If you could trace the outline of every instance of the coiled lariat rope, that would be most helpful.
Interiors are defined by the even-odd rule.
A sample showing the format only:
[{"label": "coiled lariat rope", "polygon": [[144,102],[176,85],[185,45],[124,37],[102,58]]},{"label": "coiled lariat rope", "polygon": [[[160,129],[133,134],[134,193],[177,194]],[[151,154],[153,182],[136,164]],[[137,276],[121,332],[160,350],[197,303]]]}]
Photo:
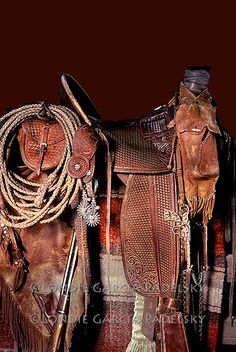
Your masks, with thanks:
[{"label": "coiled lariat rope", "polygon": [[58,166],[50,172],[47,172],[47,178],[44,183],[32,182],[17,174],[7,168],[7,159],[6,154],[7,146],[10,136],[13,136],[20,124],[27,119],[37,116],[42,109],[42,104],[34,104],[24,106],[12,111],[0,118],[0,190],[7,205],[13,211],[0,210],[0,223],[5,226],[21,229],[31,226],[39,222],[43,224],[51,222],[60,216],[67,206],[71,204],[80,191],[81,186],[81,182],[68,175],[67,170],[67,163],[72,153],[72,140],[76,130],[81,124],[77,115],[66,107],[53,105],[48,105],[48,108],[53,116],[60,124],[63,130],[65,137],[65,150]]}]

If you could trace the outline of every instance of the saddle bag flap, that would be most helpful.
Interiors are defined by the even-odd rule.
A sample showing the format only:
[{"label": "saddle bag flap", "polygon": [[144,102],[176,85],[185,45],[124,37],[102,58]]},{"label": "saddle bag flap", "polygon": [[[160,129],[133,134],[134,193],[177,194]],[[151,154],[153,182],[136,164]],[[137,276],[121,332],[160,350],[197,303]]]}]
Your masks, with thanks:
[{"label": "saddle bag flap", "polygon": [[49,122],[45,120],[41,120],[36,118],[30,118],[22,123],[18,133],[18,138],[21,156],[23,161],[25,165],[34,171],[40,172],[40,170],[48,170],[56,167],[59,163],[63,155],[65,148],[65,138],[63,130],[61,126],[57,121]]},{"label": "saddle bag flap", "polygon": [[72,146],[73,150],[72,151],[72,155],[68,163],[67,169],[70,176],[77,179],[83,179],[84,182],[87,183],[92,179],[94,173],[95,165],[95,155],[97,148],[98,138],[96,134],[93,129],[92,129],[86,125],[81,125],[77,130],[74,136]]},{"label": "saddle bag flap", "polygon": [[191,217],[198,213],[203,213],[203,220],[205,224],[211,219],[215,201],[215,188],[219,175],[219,165],[216,138],[216,134],[220,134],[220,130],[216,120],[216,108],[212,103],[212,99],[207,90],[204,90],[198,97],[194,96],[182,83],[179,93],[179,102],[174,121],[170,123],[168,127],[171,128],[175,126],[182,159],[184,188],[185,194],[190,210]]}]

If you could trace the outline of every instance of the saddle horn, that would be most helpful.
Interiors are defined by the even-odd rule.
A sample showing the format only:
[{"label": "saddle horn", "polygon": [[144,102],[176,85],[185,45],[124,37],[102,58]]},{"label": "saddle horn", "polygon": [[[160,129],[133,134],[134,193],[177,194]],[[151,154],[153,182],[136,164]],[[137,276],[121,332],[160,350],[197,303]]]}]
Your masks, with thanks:
[{"label": "saddle horn", "polygon": [[96,119],[100,119],[99,115],[94,104],[81,85],[70,75],[65,73],[61,77],[61,103],[76,111],[82,117],[86,124],[90,126],[92,124],[91,120]]},{"label": "saddle horn", "polygon": [[210,75],[211,67],[209,66],[191,66],[186,68],[183,82],[186,87],[193,93],[197,95],[201,93],[203,90],[207,88],[210,80]]}]

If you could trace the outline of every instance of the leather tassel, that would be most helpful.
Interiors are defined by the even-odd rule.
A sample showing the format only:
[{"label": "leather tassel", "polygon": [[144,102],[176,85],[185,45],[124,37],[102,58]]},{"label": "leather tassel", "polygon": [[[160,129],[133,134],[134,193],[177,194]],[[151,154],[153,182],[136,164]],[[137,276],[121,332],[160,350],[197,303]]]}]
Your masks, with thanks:
[{"label": "leather tassel", "polygon": [[10,238],[2,238],[0,242],[0,246],[1,250],[5,253],[7,258],[9,257],[9,248],[11,244],[10,240],[8,239]]},{"label": "leather tassel", "polygon": [[9,263],[10,263],[9,252],[10,247],[12,243],[11,242],[11,238],[9,234],[8,227],[3,224],[1,224],[0,231],[1,235],[0,236],[0,247],[2,251],[6,254],[6,258]]},{"label": "leather tassel", "polygon": [[13,288],[13,292],[16,292],[22,285],[24,281],[27,271],[26,267],[25,262],[23,259],[19,259],[15,264],[17,265],[17,270],[15,274]]},{"label": "leather tassel", "polygon": [[144,303],[145,297],[136,294],[134,313],[132,325],[132,337],[130,342],[126,350],[126,352],[156,352],[156,345],[155,341],[150,341],[142,332],[142,327],[144,308]]},{"label": "leather tassel", "polygon": [[195,197],[191,197],[187,196],[186,197],[190,210],[191,217],[194,217],[197,213],[201,213],[203,214],[203,218],[206,224],[212,217],[212,215],[215,203],[215,196],[214,194],[207,198],[193,196]]},{"label": "leather tassel", "polygon": [[148,340],[144,335],[143,338],[135,339],[131,339],[131,340],[126,350],[126,352],[156,352],[156,343],[153,341]]},{"label": "leather tassel", "polygon": [[37,175],[40,175],[42,165],[43,161],[44,155],[47,149],[46,144],[43,144],[43,142],[40,146],[40,152],[37,164],[37,168],[36,171]]}]

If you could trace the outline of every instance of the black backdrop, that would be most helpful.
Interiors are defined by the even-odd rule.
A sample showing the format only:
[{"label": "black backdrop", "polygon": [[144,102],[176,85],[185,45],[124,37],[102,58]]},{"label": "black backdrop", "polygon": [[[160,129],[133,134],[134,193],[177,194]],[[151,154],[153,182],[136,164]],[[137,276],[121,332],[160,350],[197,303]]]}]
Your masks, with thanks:
[{"label": "black backdrop", "polygon": [[59,77],[64,71],[72,74],[80,81],[94,101],[101,115],[106,119],[130,118],[141,115],[158,105],[168,102],[176,88],[178,81],[182,79],[185,67],[191,65],[212,65],[211,92],[218,105],[218,114],[223,125],[236,137],[235,114],[234,110],[235,100],[236,59],[235,54],[235,24],[234,11],[227,2],[205,1],[191,2],[179,1],[175,2],[165,1],[125,2],[111,1],[107,3],[102,1],[67,1],[62,3],[54,1],[24,1],[1,3],[0,19],[1,75],[0,113],[3,114],[8,107],[14,108],[29,102],[44,100],[58,104],[59,88]]}]

